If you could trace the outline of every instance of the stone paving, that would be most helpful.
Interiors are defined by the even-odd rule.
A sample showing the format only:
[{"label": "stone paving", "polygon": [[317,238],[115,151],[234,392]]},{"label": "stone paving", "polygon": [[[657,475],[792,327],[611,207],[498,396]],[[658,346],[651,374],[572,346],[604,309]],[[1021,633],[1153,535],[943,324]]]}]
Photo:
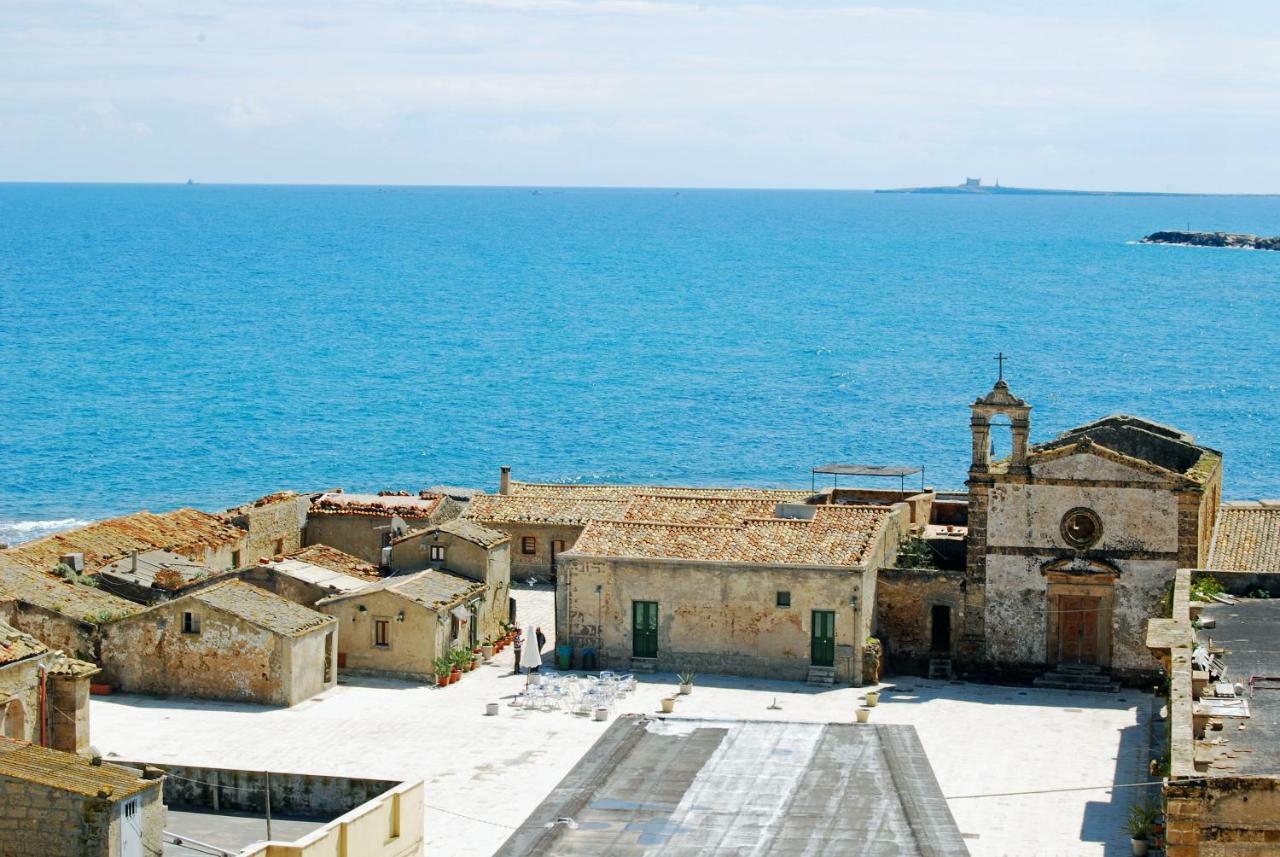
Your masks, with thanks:
[{"label": "stone paving", "polygon": [[[426,780],[426,853],[488,857],[540,802],[609,725],[561,712],[522,711],[505,704],[526,682],[511,673],[512,650],[446,689],[386,680],[347,678],[336,688],[292,708],[120,695],[92,698],[93,743],[109,757],[262,770]],[[893,688],[872,712],[874,721],[914,724],[974,857],[1112,855],[1129,853],[1122,821],[1136,789],[1063,791],[1046,794],[1008,795],[1012,792],[1086,788],[1145,780],[1151,696],[1132,691],[1108,694],[947,683],[908,677],[887,681]],[[798,683],[701,675],[693,694],[679,701],[675,716],[842,722],[852,721],[867,688],[818,689]],[[547,587],[518,587],[520,619],[553,634],[553,595]],[[654,713],[675,683],[673,675],[645,677],[619,710]],[[483,716],[485,702],[502,701],[498,717]]]}]

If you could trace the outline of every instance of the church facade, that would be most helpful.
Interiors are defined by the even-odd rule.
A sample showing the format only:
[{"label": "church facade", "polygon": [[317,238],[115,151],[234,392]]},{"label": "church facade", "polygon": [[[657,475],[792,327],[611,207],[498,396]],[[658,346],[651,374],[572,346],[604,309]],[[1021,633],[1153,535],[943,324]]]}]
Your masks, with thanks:
[{"label": "church facade", "polygon": [[[1030,447],[1031,406],[1011,393],[1003,379],[971,406],[972,443],[966,568],[960,582],[958,625],[953,656],[962,667],[1031,672],[1061,665],[1096,667],[1120,679],[1144,677],[1159,668],[1145,646],[1145,620],[1160,613],[1167,588],[1178,567],[1200,567],[1207,557],[1221,497],[1221,453],[1198,444],[1185,432],[1135,417],[1116,415],[1072,429],[1045,443]],[[1001,460],[991,460],[992,431],[1007,419],[1011,453]]]}]

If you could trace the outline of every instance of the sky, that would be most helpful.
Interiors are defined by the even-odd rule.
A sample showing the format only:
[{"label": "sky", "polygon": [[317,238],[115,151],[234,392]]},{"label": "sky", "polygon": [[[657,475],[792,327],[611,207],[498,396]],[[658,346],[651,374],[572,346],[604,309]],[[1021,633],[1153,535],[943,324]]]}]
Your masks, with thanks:
[{"label": "sky", "polygon": [[1197,192],[1280,192],[1280,20],[1270,2],[1240,2],[1214,7],[1179,0],[1046,3],[963,0],[872,5],[804,0],[694,3],[669,0],[325,0],[203,3],[196,0],[0,1],[0,181],[221,182],[710,187],[865,188],[958,183],[966,175],[1018,186]]}]

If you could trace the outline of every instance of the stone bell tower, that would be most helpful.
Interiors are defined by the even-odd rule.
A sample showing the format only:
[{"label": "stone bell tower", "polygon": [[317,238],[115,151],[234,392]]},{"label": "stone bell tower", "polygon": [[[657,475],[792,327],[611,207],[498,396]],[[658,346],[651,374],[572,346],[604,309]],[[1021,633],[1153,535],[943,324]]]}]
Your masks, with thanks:
[{"label": "stone bell tower", "polygon": [[[972,458],[967,484],[969,491],[967,554],[961,638],[959,642],[960,657],[972,661],[986,660],[985,608],[988,516],[991,488],[998,483],[1026,480],[1028,473],[1027,459],[1029,443],[1031,405],[1011,393],[1002,373],[990,392],[974,401],[971,407]],[[1002,415],[1009,418],[1013,448],[1008,459],[994,462],[991,455],[992,419]]]}]

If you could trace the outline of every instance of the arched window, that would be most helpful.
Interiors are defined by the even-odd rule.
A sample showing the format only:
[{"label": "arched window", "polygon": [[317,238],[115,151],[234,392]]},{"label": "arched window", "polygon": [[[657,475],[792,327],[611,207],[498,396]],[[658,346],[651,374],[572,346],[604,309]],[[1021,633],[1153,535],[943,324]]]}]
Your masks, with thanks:
[{"label": "arched window", "polygon": [[1002,412],[991,417],[989,425],[990,429],[990,461],[994,462],[1010,457],[1012,450],[1012,424],[1009,417]]},{"label": "arched window", "polygon": [[25,717],[25,708],[20,700],[11,699],[4,708],[3,727],[3,737],[19,740],[26,740]]}]

